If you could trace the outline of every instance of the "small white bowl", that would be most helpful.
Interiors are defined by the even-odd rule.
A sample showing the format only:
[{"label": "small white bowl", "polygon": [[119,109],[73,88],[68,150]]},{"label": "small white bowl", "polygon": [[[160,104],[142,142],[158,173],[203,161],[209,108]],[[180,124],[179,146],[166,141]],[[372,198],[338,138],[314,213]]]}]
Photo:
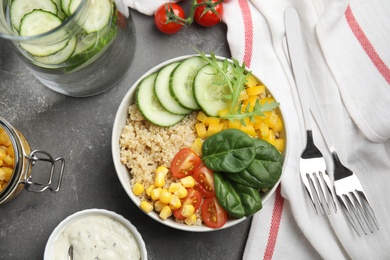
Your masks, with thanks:
[{"label": "small white bowl", "polygon": [[[113,128],[111,146],[112,144],[112,153],[114,165],[119,179],[124,189],[132,201],[139,207],[141,202],[139,197],[134,195],[130,184],[130,178],[129,169],[120,161],[120,149],[119,142],[122,130],[126,124],[126,121],[128,117],[128,107],[134,103],[136,87],[144,78],[153,73],[158,71],[165,66],[173,62],[181,61],[197,55],[185,55],[187,56],[182,56],[168,60],[156,66],[148,71],[134,83],[126,94],[120,104],[115,117]],[[206,232],[219,230],[233,226],[245,220],[247,218],[233,219],[228,219],[227,223],[222,227],[217,229],[208,227],[204,225],[198,226],[194,225],[190,226],[177,222],[171,218],[164,220],[160,219],[157,213],[153,211],[145,214],[157,221],[167,226],[184,231],[197,232]],[[261,196],[263,206],[275,191],[280,182],[281,178],[280,178],[273,188]],[[226,58],[215,56],[219,59],[223,60]],[[283,165],[282,176],[285,168],[285,165]],[[268,87],[266,88],[274,95]],[[281,112],[282,116],[285,113]]]},{"label": "small white bowl", "polygon": [[[66,229],[69,225],[75,221],[86,217],[93,216],[101,216],[108,217],[122,224],[126,228],[128,229],[135,239],[138,245],[142,260],[147,260],[147,254],[146,247],[141,235],[137,230],[136,227],[131,224],[131,222],[122,216],[114,212],[102,209],[87,209],[75,213],[69,216],[62,221],[54,230],[50,236],[46,244],[44,255],[44,260],[53,260],[54,246],[56,240]],[[66,250],[62,259],[68,259],[67,257],[68,251]]]}]

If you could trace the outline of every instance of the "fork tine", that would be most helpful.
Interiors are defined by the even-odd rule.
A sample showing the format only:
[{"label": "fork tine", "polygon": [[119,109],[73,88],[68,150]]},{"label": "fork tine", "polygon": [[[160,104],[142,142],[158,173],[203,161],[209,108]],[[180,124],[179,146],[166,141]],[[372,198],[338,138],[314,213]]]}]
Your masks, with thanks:
[{"label": "fork tine", "polygon": [[360,200],[353,191],[352,191],[348,193],[348,196],[350,200],[352,205],[352,209],[359,224],[366,236],[367,234],[367,233],[364,227],[363,222],[363,218],[371,233],[373,233],[373,232],[369,224]]},{"label": "fork tine", "polygon": [[[364,191],[356,190],[356,192],[358,196],[361,200],[362,203],[361,204],[364,211],[365,212],[367,213],[366,216],[368,215],[374,224],[378,231],[379,229],[379,225],[376,218],[373,210],[368,200],[368,199],[365,194]],[[371,228],[369,224],[370,230]]]},{"label": "fork tine", "polygon": [[340,196],[338,195],[336,196],[340,204],[342,209],[350,224],[353,228],[359,237],[361,236],[359,231],[358,230],[357,225],[351,213],[351,208],[349,198],[344,194]]},{"label": "fork tine", "polygon": [[[313,177],[315,181],[317,194],[318,196],[318,201],[321,207],[322,213],[325,214],[325,210],[328,215],[330,215],[330,210],[324,187],[322,181],[321,184],[319,178],[316,173],[313,173]],[[320,175],[322,175],[322,172],[319,172]]]},{"label": "fork tine", "polygon": [[317,216],[318,214],[318,210],[316,204],[317,199],[318,201],[318,193],[310,176],[311,175],[307,173],[306,176],[306,180],[302,179],[304,183],[305,189],[312,203],[311,203],[316,214]]},{"label": "fork tine", "polygon": [[326,171],[324,174],[321,172],[320,171],[320,176],[322,180],[322,184],[324,188],[325,189],[327,190],[328,200],[329,202],[329,197],[335,213],[337,213],[337,209],[335,196],[332,188],[330,188],[334,185],[332,185],[329,177]]}]

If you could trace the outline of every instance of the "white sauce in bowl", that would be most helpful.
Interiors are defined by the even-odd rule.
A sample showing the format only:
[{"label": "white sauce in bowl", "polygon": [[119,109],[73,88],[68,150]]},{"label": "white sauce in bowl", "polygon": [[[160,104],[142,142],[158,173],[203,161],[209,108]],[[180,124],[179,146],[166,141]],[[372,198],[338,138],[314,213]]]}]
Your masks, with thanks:
[{"label": "white sauce in bowl", "polygon": [[129,229],[117,220],[106,216],[98,215],[90,215],[75,220],[68,225],[54,241],[52,252],[52,259],[59,260],[63,259],[67,260],[69,246],[73,245],[73,255],[75,260],[82,259],[137,259],[135,260],[141,259],[141,254],[139,246],[136,239]]}]

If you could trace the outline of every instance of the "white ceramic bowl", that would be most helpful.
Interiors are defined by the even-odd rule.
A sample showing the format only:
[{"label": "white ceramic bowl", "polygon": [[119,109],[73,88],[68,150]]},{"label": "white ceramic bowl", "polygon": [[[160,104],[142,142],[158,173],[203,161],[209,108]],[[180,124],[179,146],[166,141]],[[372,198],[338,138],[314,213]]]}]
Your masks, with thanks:
[{"label": "white ceramic bowl", "polygon": [[[56,240],[61,234],[69,225],[75,221],[85,217],[92,216],[103,216],[111,218],[119,222],[131,232],[135,239],[138,245],[141,255],[141,260],[147,260],[147,254],[146,247],[141,235],[137,230],[136,227],[131,224],[131,222],[122,216],[114,212],[102,209],[87,209],[75,213],[69,216],[62,221],[54,230],[48,240],[45,249],[44,256],[44,260],[52,260],[54,251],[54,244]],[[67,251],[63,253],[65,257],[62,259],[67,259]]]},{"label": "white ceramic bowl", "polygon": [[[124,189],[132,201],[138,206],[140,206],[140,199],[133,194],[130,183],[130,178],[129,169],[120,162],[120,149],[119,142],[121,133],[123,128],[126,124],[126,120],[128,117],[128,107],[134,103],[136,87],[145,77],[159,70],[168,64],[186,59],[195,55],[185,55],[187,56],[182,56],[168,60],[156,66],[148,71],[135,82],[131,87],[124,97],[117,111],[113,126],[112,139],[112,152],[114,165],[119,179]],[[193,232],[202,232],[215,231],[233,226],[245,220],[247,218],[235,219],[229,219],[225,225],[221,228],[217,229],[210,228],[204,225],[200,226],[189,226],[175,221],[171,218],[164,220],[160,219],[157,213],[153,211],[149,213],[145,213],[150,217],[159,222],[170,227],[181,230]],[[263,206],[269,198],[275,191],[280,181],[281,177],[276,185],[266,193],[262,195]],[[272,91],[269,87],[268,89],[277,101],[277,99]],[[224,59],[226,58],[216,56],[219,59]],[[282,173],[283,174],[285,166],[284,164]],[[288,144],[285,141],[285,146]]]}]

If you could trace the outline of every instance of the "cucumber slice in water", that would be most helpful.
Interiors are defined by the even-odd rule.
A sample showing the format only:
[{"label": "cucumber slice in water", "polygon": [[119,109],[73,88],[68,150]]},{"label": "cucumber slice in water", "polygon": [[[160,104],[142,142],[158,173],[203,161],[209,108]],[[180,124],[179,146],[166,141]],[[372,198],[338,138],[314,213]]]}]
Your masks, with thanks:
[{"label": "cucumber slice in water", "polygon": [[[111,16],[112,10],[112,5],[110,0],[90,0],[88,8],[89,10],[87,18],[85,22],[81,25],[87,33],[92,33],[101,30],[109,24]],[[72,15],[77,9],[80,4],[81,0],[70,0],[69,11]]]},{"label": "cucumber slice in water", "polygon": [[46,65],[56,65],[64,62],[71,57],[71,56],[75,50],[77,41],[77,39],[74,35],[69,41],[66,47],[58,52],[54,54],[48,56],[38,57],[40,56],[35,56],[31,57],[36,61],[39,62],[41,67],[50,67]]},{"label": "cucumber slice in water", "polygon": [[[230,105],[230,101],[223,96],[230,93],[230,91],[227,85],[222,83],[224,79],[224,77],[218,73],[217,69],[212,66],[208,64],[200,69],[195,77],[194,82],[194,94],[196,101],[204,113],[210,116],[218,116],[218,111],[228,108]],[[233,77],[232,65],[231,67],[230,63],[227,68],[227,73],[229,77]],[[222,67],[223,62],[219,62],[220,67]]]},{"label": "cucumber slice in water", "polygon": [[[62,21],[58,16],[50,12],[42,10],[35,10],[23,16],[20,26],[20,36],[30,36],[42,34],[51,30],[61,25]],[[41,44],[37,45],[20,42],[20,46],[24,49],[31,54],[35,56],[47,56],[55,53],[65,48],[69,40],[69,39],[53,44],[45,45]]]},{"label": "cucumber slice in water", "polygon": [[185,60],[180,63],[174,70],[171,75],[169,87],[172,96],[174,96],[178,103],[182,106],[188,109],[194,110],[198,110],[200,108],[195,99],[193,89],[193,82],[196,75],[200,68],[204,66],[207,62],[200,57],[193,57]]},{"label": "cucumber slice in water", "polygon": [[61,0],[61,4],[62,10],[67,16],[70,16],[69,8],[71,0]]},{"label": "cucumber slice in water", "polygon": [[157,75],[154,85],[154,90],[157,98],[161,105],[168,111],[173,114],[177,114],[181,115],[190,113],[191,110],[182,107],[175,99],[170,93],[169,88],[169,82],[171,73],[179,64],[179,62],[174,62],[167,65],[160,70]]},{"label": "cucumber slice in water", "polygon": [[157,71],[143,79],[137,87],[136,94],[136,102],[138,107],[140,111],[147,120],[157,125],[165,127],[171,126],[176,124],[182,120],[186,115],[176,115],[169,112],[163,108],[154,93],[153,89],[155,80],[157,76]]},{"label": "cucumber slice in water", "polygon": [[54,14],[57,14],[58,10],[57,6],[53,1],[49,0],[13,0],[11,4],[10,11],[10,17],[11,23],[14,28],[19,31],[21,23],[22,18],[27,14],[33,11],[34,10],[42,10],[50,12]]}]

